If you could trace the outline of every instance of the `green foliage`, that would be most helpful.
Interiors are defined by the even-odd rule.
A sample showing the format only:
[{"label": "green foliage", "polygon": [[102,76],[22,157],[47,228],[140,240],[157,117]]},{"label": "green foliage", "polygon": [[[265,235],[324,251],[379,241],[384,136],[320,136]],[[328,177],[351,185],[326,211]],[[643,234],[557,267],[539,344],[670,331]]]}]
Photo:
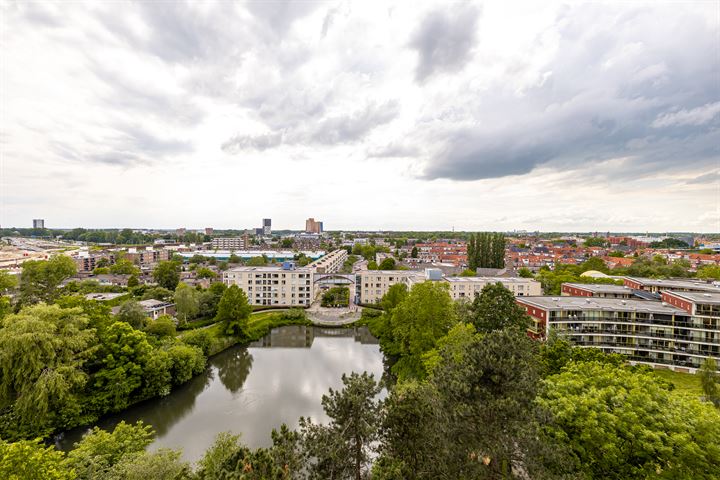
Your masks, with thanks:
[{"label": "green foliage", "polygon": [[147,313],[141,305],[136,300],[127,300],[121,304],[115,318],[120,322],[124,322],[136,329],[143,329],[149,320]]},{"label": "green foliage", "polygon": [[460,274],[461,277],[473,277],[477,276],[477,274],[475,270],[468,269],[464,269]]},{"label": "green foliage", "polygon": [[550,337],[540,346],[539,365],[541,374],[545,377],[560,373],[564,368],[572,363],[593,362],[606,364],[618,367],[625,363],[625,358],[620,354],[606,354],[600,349],[575,347],[567,340],[559,337],[551,331]]},{"label": "green foliage", "polygon": [[401,380],[413,378],[424,378],[426,374],[422,362],[422,355],[435,347],[435,342],[447,333],[456,322],[455,313],[453,303],[448,291],[448,284],[437,282],[422,282],[413,286],[407,297],[398,304],[389,315],[389,330],[384,339],[385,347],[390,354],[396,354],[400,356],[399,360],[392,368],[392,372]]},{"label": "green foliage", "polygon": [[589,237],[587,238],[586,238],[583,245],[586,247],[603,247],[607,246],[607,242],[604,238],[600,237]]},{"label": "green foliage", "polygon": [[306,455],[311,459],[308,468],[311,479],[325,479],[364,478],[369,469],[370,453],[372,445],[378,438],[378,430],[381,408],[381,404],[376,398],[381,388],[372,375],[365,373],[361,374],[353,373],[349,376],[342,375],[343,389],[339,391],[331,389],[328,394],[322,396],[322,405],[330,420],[329,425],[314,424],[310,419],[301,418],[300,423]]},{"label": "green foliage", "polygon": [[174,291],[178,284],[180,279],[179,272],[179,267],[177,263],[173,261],[160,261],[153,271],[153,277],[159,286]]},{"label": "green foliage", "polygon": [[367,265],[367,269],[370,270],[378,270],[379,268],[378,264],[373,260],[370,260]]},{"label": "green foliage", "polygon": [[109,269],[110,273],[114,274],[118,274],[139,275],[140,271],[130,260],[124,259],[118,259],[116,263],[110,266]]},{"label": "green foliage", "polygon": [[176,335],[176,327],[174,321],[169,315],[161,315],[155,320],[149,322],[145,329],[145,333],[159,337],[172,337]]},{"label": "green foliage", "polygon": [[696,276],[699,278],[713,280],[720,280],[720,265],[705,265],[697,269]]},{"label": "green foliage", "polygon": [[181,323],[183,324],[197,315],[199,311],[199,295],[198,291],[184,283],[179,283],[174,294],[174,300],[178,317]]},{"label": "green foliage", "polygon": [[533,274],[529,269],[525,267],[521,267],[518,271],[518,273],[519,277],[524,278],[534,278]]},{"label": "green foliage", "polygon": [[333,287],[323,293],[321,300],[321,305],[324,307],[345,307],[349,306],[350,292],[348,287],[337,286],[339,287]]},{"label": "green foliage", "polygon": [[187,382],[195,375],[201,374],[205,367],[205,358],[201,349],[190,345],[177,344],[170,347],[166,350],[171,361],[171,374],[173,383],[177,385]]},{"label": "green foliage", "polygon": [[411,258],[418,258],[418,248],[415,246],[414,245],[411,251]]},{"label": "green foliage", "polygon": [[185,344],[197,347],[202,351],[205,356],[209,355],[211,350],[212,342],[212,336],[207,330],[203,329],[198,329],[186,333],[182,336],[182,340]]},{"label": "green foliage", "polygon": [[516,303],[514,295],[499,282],[485,285],[478,296],[476,295],[471,308],[471,319],[478,332],[487,332],[509,328],[514,328],[523,331],[529,327],[530,319],[523,308]]},{"label": "green foliage", "polygon": [[95,275],[110,274],[110,268],[108,267],[97,267],[93,270],[93,274]]},{"label": "green foliage", "polygon": [[217,277],[216,273],[210,269],[206,267],[201,267],[196,270],[197,277],[202,279],[203,278],[213,279]]},{"label": "green foliage", "polygon": [[125,455],[109,470],[102,480],[190,480],[194,478],[189,464],[180,460],[181,452],[167,449],[160,449],[154,453],[143,452]]},{"label": "green foliage", "polygon": [[77,478],[74,470],[65,466],[63,453],[50,446],[45,446],[40,439],[19,441],[14,443],[8,443],[0,440],[0,478],[7,480],[73,480]]},{"label": "green foliage", "polygon": [[378,270],[391,270],[395,269],[396,265],[395,259],[390,257],[386,257],[378,266]]},{"label": "green foliage", "polygon": [[481,232],[470,235],[467,246],[468,258],[468,269],[475,271],[479,268],[503,268],[505,264],[505,251],[506,241],[505,236],[501,233]]},{"label": "green foliage", "polygon": [[622,258],[626,257],[625,256],[625,254],[623,252],[619,251],[613,251],[608,254],[609,257]]},{"label": "green foliage", "polygon": [[399,283],[391,286],[383,297],[380,301],[380,307],[386,312],[390,312],[406,298],[408,294],[408,290],[406,284]]},{"label": "green foliage", "polygon": [[717,364],[714,358],[708,357],[704,361],[698,374],[699,375],[705,399],[720,409],[720,375]]},{"label": "green foliage", "polygon": [[19,423],[39,432],[45,429],[67,424],[80,411],[79,395],[87,380],[87,376],[81,367],[92,355],[96,341],[95,330],[87,329],[88,320],[79,308],[63,309],[58,306],[39,305],[24,308],[18,314],[6,316],[0,329],[0,406],[12,406]]},{"label": "green foliage", "polygon": [[689,277],[689,264],[683,260],[676,260],[669,264],[664,257],[657,255],[651,259],[644,257],[638,258],[632,265],[624,269],[613,269],[614,273],[622,274],[639,277],[659,278],[682,277]]},{"label": "green foliage", "polygon": [[21,304],[25,305],[37,303],[41,301],[50,302],[56,298],[57,294],[57,289],[61,282],[75,274],[76,270],[75,264],[71,258],[63,255],[59,255],[47,260],[31,260],[23,263],[19,290],[19,300]]},{"label": "green foliage", "polygon": [[720,469],[720,414],[710,406],[683,395],[671,392],[650,373],[634,372],[628,369],[594,362],[570,363],[560,374],[548,377],[544,382],[544,389],[537,403],[549,412],[555,420],[545,428],[550,436],[568,447],[576,458],[580,473],[590,478],[618,479],[641,478],[712,479]]},{"label": "green foliage", "polygon": [[202,292],[200,294],[198,298],[198,317],[212,318],[216,317],[218,305],[223,294],[227,288],[225,284],[218,282],[211,284],[209,288]]},{"label": "green foliage", "polygon": [[598,268],[589,268],[600,266],[586,263],[579,265],[557,265],[555,270],[541,269],[538,273],[536,278],[542,283],[543,291],[546,295],[560,295],[561,291],[561,284],[566,283],[603,284],[622,285],[623,281],[605,277],[597,277],[581,276],[581,273],[589,270],[593,270]]},{"label": "green foliage", "polygon": [[268,264],[269,263],[268,258],[267,256],[263,255],[262,256],[258,256],[250,258],[246,263],[247,266],[264,266]]},{"label": "green foliage", "polygon": [[660,241],[652,242],[648,245],[652,248],[658,248],[681,249],[686,249],[691,247],[687,242],[678,239],[672,238],[667,238]]},{"label": "green foliage", "polygon": [[216,320],[222,322],[224,331],[226,335],[247,336],[248,332],[248,319],[252,310],[248,302],[245,292],[236,285],[233,285],[225,290],[218,305]]},{"label": "green foliage", "polygon": [[151,426],[145,426],[141,421],[134,425],[121,422],[114,429],[112,433],[102,430],[97,427],[83,437],[81,441],[75,444],[74,448],[67,456],[66,465],[75,470],[78,480],[91,480],[105,477],[112,468],[128,456],[134,456],[143,452],[146,447],[152,442],[153,432]]}]

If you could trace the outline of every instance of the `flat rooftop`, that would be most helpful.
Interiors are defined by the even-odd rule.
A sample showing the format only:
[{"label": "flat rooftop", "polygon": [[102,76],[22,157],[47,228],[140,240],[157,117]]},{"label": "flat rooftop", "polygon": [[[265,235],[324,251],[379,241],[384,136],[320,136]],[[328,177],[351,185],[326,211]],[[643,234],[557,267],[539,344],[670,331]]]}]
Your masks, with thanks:
[{"label": "flat rooftop", "polygon": [[477,276],[473,277],[448,276],[443,278],[448,282],[457,283],[473,283],[477,282],[494,283],[501,282],[499,283],[520,284],[525,284],[529,282],[536,282],[538,281],[531,278],[515,277],[481,277]]},{"label": "flat rooftop", "polygon": [[720,291],[716,292],[686,292],[668,291],[673,295],[696,303],[703,304],[720,305]]},{"label": "flat rooftop", "polygon": [[710,283],[697,281],[670,279],[657,279],[633,277],[624,277],[627,279],[648,286],[664,287],[670,289],[693,289],[697,291],[720,292],[720,286],[717,286]]},{"label": "flat rooftop", "polygon": [[249,272],[268,273],[291,272],[310,273],[312,269],[305,267],[298,267],[291,269],[286,269],[281,266],[283,265],[269,265],[267,266],[240,266],[228,269],[227,272]]},{"label": "flat rooftop", "polygon": [[594,284],[572,283],[564,283],[561,285],[577,288],[596,293],[631,293],[634,291],[626,286],[621,285],[605,284]]},{"label": "flat rooftop", "polygon": [[666,314],[676,314],[687,315],[687,312],[659,301],[609,298],[587,297],[559,296],[527,296],[516,298],[518,302],[538,307],[546,310],[557,311],[571,310],[590,311],[613,311],[640,312]]}]

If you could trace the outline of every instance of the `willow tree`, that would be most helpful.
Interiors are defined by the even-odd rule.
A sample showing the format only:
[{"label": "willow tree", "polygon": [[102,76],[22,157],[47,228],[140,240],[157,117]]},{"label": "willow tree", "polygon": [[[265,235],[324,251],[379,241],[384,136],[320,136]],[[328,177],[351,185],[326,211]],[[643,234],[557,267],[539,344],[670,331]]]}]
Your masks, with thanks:
[{"label": "willow tree", "polygon": [[94,329],[87,329],[88,320],[79,308],[63,309],[56,305],[38,305],[24,308],[17,314],[7,316],[2,322],[0,333],[0,406],[4,407],[11,406],[20,421],[19,427],[27,426],[32,429],[41,429],[67,422],[79,414],[80,408],[77,397],[87,380],[83,365],[93,353],[97,341]]}]

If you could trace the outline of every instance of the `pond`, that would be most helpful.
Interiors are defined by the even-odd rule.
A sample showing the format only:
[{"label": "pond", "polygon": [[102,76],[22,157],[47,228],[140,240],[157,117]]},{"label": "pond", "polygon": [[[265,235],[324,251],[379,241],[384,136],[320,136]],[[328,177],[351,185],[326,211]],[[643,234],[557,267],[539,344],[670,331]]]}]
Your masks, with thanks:
[{"label": "pond", "polygon": [[[270,431],[285,422],[292,428],[297,427],[299,416],[310,417],[317,421],[327,421],[321,405],[321,397],[331,388],[337,389],[342,386],[341,375],[345,373],[366,371],[374,374],[379,381],[383,371],[383,358],[376,340],[365,327],[340,329],[300,326],[287,326],[275,329],[263,339],[248,346],[233,347],[211,358],[206,371],[163,398],[143,402],[115,415],[105,417],[95,424],[105,429],[111,429],[122,420],[129,423],[140,420],[153,426],[157,436],[149,449],[165,448],[182,449],[184,459],[193,462],[198,460],[212,443],[217,433],[224,431],[242,434],[242,442],[253,448],[271,445]],[[64,450],[70,449],[89,428],[85,427],[71,430],[58,437],[57,445]]]}]

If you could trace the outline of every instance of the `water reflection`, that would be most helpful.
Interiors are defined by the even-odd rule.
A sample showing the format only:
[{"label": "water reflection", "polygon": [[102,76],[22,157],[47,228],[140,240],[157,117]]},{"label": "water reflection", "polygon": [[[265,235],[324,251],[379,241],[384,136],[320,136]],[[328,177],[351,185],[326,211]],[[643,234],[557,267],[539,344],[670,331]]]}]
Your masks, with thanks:
[{"label": "water reflection", "polygon": [[[320,401],[329,388],[340,388],[342,373],[369,371],[379,380],[383,371],[382,356],[376,341],[365,328],[349,329],[333,329],[299,326],[289,326],[273,330],[269,335],[247,348],[234,347],[212,358],[205,373],[195,378],[165,398],[142,403],[117,415],[102,419],[98,424],[103,428],[112,428],[121,420],[132,422],[141,420],[152,425],[158,434],[151,448],[183,448],[185,460],[196,461],[211,443],[218,432],[228,430],[242,434],[243,441],[251,447],[270,445],[270,431],[284,422],[296,428],[299,416],[308,416],[321,421],[326,420]],[[67,432],[59,442],[61,448],[70,448],[87,428]]]}]

